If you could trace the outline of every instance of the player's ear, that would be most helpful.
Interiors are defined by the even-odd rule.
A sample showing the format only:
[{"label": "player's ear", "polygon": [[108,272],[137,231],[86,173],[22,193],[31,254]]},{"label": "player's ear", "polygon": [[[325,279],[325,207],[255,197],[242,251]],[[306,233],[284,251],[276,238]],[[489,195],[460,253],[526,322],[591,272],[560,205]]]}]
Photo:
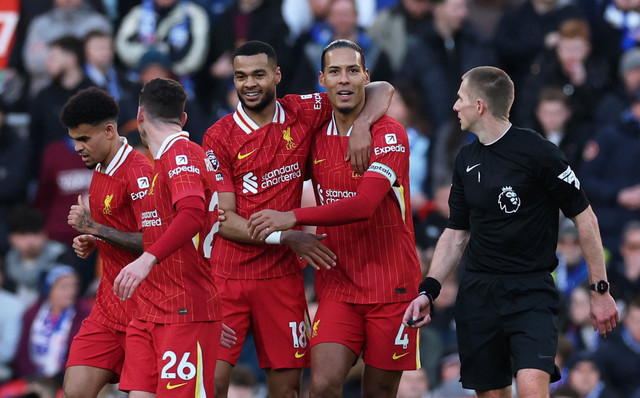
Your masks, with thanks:
[{"label": "player's ear", "polygon": [[318,80],[319,84],[321,87],[325,87],[324,80],[324,75],[322,71],[319,71],[318,74]]},{"label": "player's ear", "polygon": [[105,133],[107,138],[111,140],[112,139],[116,136],[118,135],[118,133],[116,125],[112,123],[108,123],[105,127]]},{"label": "player's ear", "polygon": [[186,112],[183,112],[182,123],[183,128],[184,126],[185,125],[188,118],[188,116]]},{"label": "player's ear", "polygon": [[139,106],[138,109],[137,115],[136,119],[138,123],[140,123],[144,121],[144,113],[142,107]]},{"label": "player's ear", "polygon": [[370,83],[370,72],[367,67],[366,69],[365,67],[365,71],[366,79],[365,83]]},{"label": "player's ear", "polygon": [[276,85],[280,83],[282,79],[282,77],[281,68],[278,66],[275,71],[275,83]]}]

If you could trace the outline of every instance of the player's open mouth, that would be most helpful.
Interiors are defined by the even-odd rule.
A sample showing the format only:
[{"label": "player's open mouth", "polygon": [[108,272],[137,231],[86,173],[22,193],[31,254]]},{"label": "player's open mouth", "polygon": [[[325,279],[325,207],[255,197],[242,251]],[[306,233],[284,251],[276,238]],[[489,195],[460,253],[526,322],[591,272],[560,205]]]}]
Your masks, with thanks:
[{"label": "player's open mouth", "polygon": [[253,99],[258,97],[261,93],[259,92],[253,92],[249,93],[245,92],[244,94],[246,98]]},{"label": "player's open mouth", "polygon": [[352,94],[352,92],[348,91],[340,91],[336,94],[341,97],[346,98],[350,97]]}]

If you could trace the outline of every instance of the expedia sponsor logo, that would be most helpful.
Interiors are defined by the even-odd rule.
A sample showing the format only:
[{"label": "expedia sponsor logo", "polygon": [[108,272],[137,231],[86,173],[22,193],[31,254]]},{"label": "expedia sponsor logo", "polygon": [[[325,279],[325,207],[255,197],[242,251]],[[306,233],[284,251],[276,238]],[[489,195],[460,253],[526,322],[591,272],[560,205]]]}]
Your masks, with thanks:
[{"label": "expedia sponsor logo", "polygon": [[135,200],[139,200],[143,198],[147,195],[148,190],[142,190],[142,191],[131,193],[131,199],[135,201]]},{"label": "expedia sponsor logo", "polygon": [[168,176],[169,174],[169,178],[172,178],[178,175],[183,172],[189,172],[199,174],[201,173],[199,168],[198,168],[193,165],[190,165],[186,166],[180,166],[173,169],[169,171]]},{"label": "expedia sponsor logo", "polygon": [[404,153],[406,151],[405,147],[401,144],[397,144],[399,145],[393,145],[382,147],[375,147],[374,150],[375,155],[380,155],[385,154],[391,152],[400,152]]},{"label": "expedia sponsor logo", "polygon": [[188,159],[186,155],[178,155],[175,157],[175,161],[176,165],[184,165],[188,164]]},{"label": "expedia sponsor logo", "polygon": [[148,178],[146,177],[141,177],[137,179],[137,182],[139,189],[147,189],[150,187],[150,183]]},{"label": "expedia sponsor logo", "polygon": [[315,93],[314,96],[315,102],[313,108],[317,110],[322,109],[322,96],[319,94],[321,93]]},{"label": "expedia sponsor logo", "polygon": [[280,168],[271,171],[263,175],[261,179],[261,183],[260,187],[263,189],[279,184],[279,183],[293,180],[297,178],[301,178],[302,176],[298,162],[292,164],[280,167]]},{"label": "expedia sponsor logo", "polygon": [[393,133],[388,133],[390,134],[385,134],[385,140],[386,144],[390,145],[394,145],[397,144],[397,138],[395,134]]},{"label": "expedia sponsor logo", "polygon": [[151,211],[147,211],[142,213],[142,227],[151,227],[160,226],[162,225],[162,221],[158,214],[158,212],[156,208],[155,210]]}]

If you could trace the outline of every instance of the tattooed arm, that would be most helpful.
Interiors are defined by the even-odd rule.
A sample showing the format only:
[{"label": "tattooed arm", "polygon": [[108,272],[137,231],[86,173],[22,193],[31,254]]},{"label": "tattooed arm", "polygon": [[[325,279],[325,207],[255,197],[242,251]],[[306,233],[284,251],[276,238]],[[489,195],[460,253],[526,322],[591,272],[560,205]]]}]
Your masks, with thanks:
[{"label": "tattooed arm", "polygon": [[91,216],[90,211],[86,204],[82,202],[81,196],[78,196],[78,204],[72,205],[68,217],[68,222],[74,229],[83,234],[90,234],[104,241],[113,245],[137,254],[143,253],[142,232],[124,232],[104,225],[96,222]]}]

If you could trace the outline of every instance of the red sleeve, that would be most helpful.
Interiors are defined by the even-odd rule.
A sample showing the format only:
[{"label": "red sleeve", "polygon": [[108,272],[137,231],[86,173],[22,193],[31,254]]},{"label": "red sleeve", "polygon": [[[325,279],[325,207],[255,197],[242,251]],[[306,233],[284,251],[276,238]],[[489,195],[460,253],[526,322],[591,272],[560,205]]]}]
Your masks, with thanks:
[{"label": "red sleeve", "polygon": [[359,186],[355,196],[337,201],[323,206],[310,207],[294,209],[294,213],[296,217],[298,225],[309,225],[322,226],[341,225],[370,219],[376,209],[389,191],[390,187],[389,181],[385,178],[370,177],[363,179]]},{"label": "red sleeve", "polygon": [[201,229],[205,218],[205,209],[204,200],[200,197],[190,196],[180,199],[176,204],[177,214],[163,235],[146,251],[155,256],[158,262],[161,262],[171,254],[190,241]]}]

